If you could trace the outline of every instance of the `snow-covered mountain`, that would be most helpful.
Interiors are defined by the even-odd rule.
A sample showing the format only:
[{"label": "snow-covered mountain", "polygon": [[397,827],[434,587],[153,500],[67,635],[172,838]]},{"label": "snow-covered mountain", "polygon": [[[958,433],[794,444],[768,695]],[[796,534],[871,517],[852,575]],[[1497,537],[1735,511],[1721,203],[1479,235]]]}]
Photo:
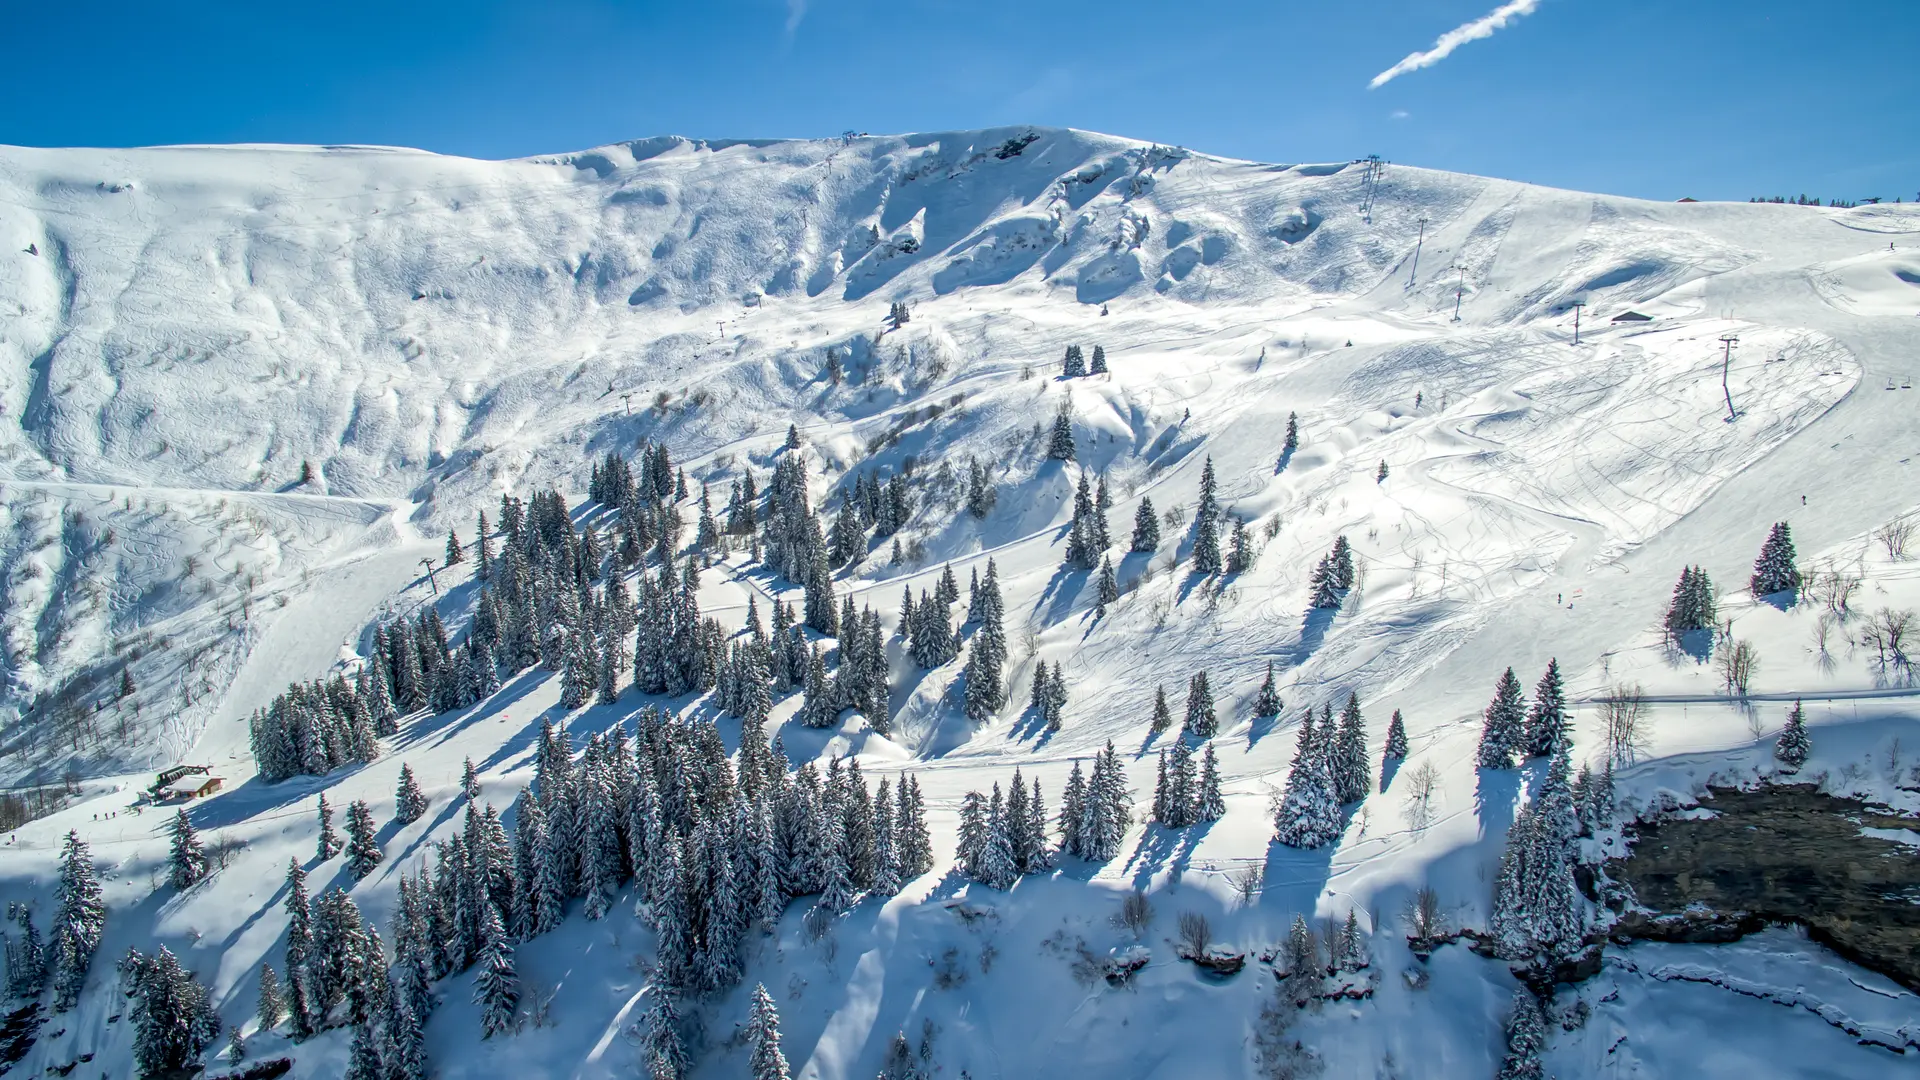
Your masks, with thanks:
[{"label": "snow-covered mountain", "polygon": [[[531,737],[544,718],[599,732],[651,702],[709,717],[697,697],[561,710],[558,680],[536,670],[462,714],[411,717],[374,765],[268,785],[251,775],[245,718],[290,683],[360,666],[378,622],[437,603],[457,638],[474,604],[470,562],[423,574],[453,528],[470,544],[476,513],[553,486],[583,505],[594,461],[663,443],[717,508],[732,482],[800,453],[826,515],[861,475],[911,475],[917,504],[896,565],[885,542],[834,584],[893,623],[902,591],[995,564],[1007,598],[1011,704],[983,725],[961,715],[958,662],[921,672],[893,640],[889,737],[856,715],[824,735],[773,715],[795,760],[857,753],[870,776],[916,772],[927,792],[938,868],[890,902],[870,898],[820,937],[793,910],[745,964],[778,998],[799,1076],[872,1076],[894,1034],[933,1021],[941,1076],[1025,1076],[1060,1067],[1129,1076],[1243,1075],[1271,976],[1201,979],[1166,943],[1178,910],[1206,912],[1224,943],[1258,952],[1280,943],[1293,916],[1359,918],[1374,940],[1373,996],[1320,1009],[1299,1029],[1332,1075],[1490,1075],[1512,977],[1461,948],[1435,953],[1429,987],[1410,987],[1399,907],[1430,882],[1463,925],[1482,925],[1515,796],[1473,769],[1482,707],[1508,665],[1527,683],[1555,657],[1581,701],[1630,675],[1656,696],[1647,753],[1728,777],[1764,759],[1783,707],[1759,705],[1756,724],[1717,693],[1711,664],[1671,661],[1653,633],[1681,567],[1699,563],[1722,584],[1735,635],[1761,646],[1751,696],[1860,697],[1863,715],[1817,713],[1815,741],[1859,755],[1912,726],[1912,709],[1866,657],[1813,651],[1815,614],[1736,596],[1771,523],[1790,520],[1803,557],[1860,570],[1874,608],[1914,603],[1907,569],[1870,535],[1914,506],[1914,368],[1920,365],[1920,208],[1649,203],[1398,166],[1254,164],[1072,130],[1013,129],[810,141],[643,140],[552,158],[488,163],[371,146],[0,151],[0,410],[0,624],[6,643],[0,773],[10,784],[84,778],[82,800],[21,830],[0,866],[0,894],[49,908],[58,838],[77,828],[107,871],[108,939],[80,1009],[45,1026],[22,1068],[89,1055],[129,1072],[108,960],[161,940],[195,967],[229,1022],[250,1017],[260,962],[281,963],[280,872],[314,845],[309,796],[368,800],[386,823],[402,761],[422,776],[434,810],[382,835],[389,861],[352,894],[385,927],[399,874],[459,827],[459,762],[481,762],[485,797],[504,809],[531,774]],[[1072,766],[1114,743],[1144,809],[1168,734],[1148,728],[1157,687],[1179,703],[1203,669],[1219,703],[1226,816],[1208,828],[1133,827],[1121,856],[992,892],[947,878],[961,796],[1022,771],[1056,799]],[[1711,1074],[1770,1073],[1790,1054],[1846,1077],[1912,1067],[1829,1026],[1881,1023],[1887,980],[1804,976],[1837,961],[1782,934],[1749,984],[1820,983],[1816,1005],[1789,1015],[1686,979],[1642,978],[1549,1045],[1559,1075],[1670,1075],[1699,1067],[1698,1047],[1644,1025],[1766,1023],[1748,1040],[1716,1042]],[[439,1075],[634,1076],[651,936],[623,905],[521,946],[522,976],[552,994],[549,1024],[474,1045],[466,975],[449,981],[427,1038]],[[1395,709],[1412,736],[1402,778],[1431,763],[1437,787],[1416,813],[1391,783],[1353,811],[1341,842],[1307,852],[1271,846],[1270,792],[1285,783],[1301,709],[1362,700],[1376,753]],[[211,881],[178,895],[164,884],[165,814],[124,812],[153,769],[179,760],[214,764],[229,790],[193,813],[201,829],[247,844]],[[1211,460],[1224,510],[1250,528],[1258,558],[1241,573],[1195,577],[1184,562],[1201,472]],[[1152,889],[1151,964],[1123,992],[1074,980],[1076,940],[1102,955],[1125,942],[1107,918],[1131,886]],[[1106,479],[1121,599],[1101,608],[1095,574],[1061,567],[1080,476]],[[700,605],[729,629],[797,586],[762,573],[743,549],[703,576]],[[698,1008],[701,1077],[739,1074],[743,989]],[[1308,616],[1309,572],[1340,535],[1352,542],[1359,578],[1336,615]],[[1063,664],[1070,696],[1057,733],[1021,710],[1036,663]],[[297,1076],[337,1076],[348,1055],[344,1029],[295,1047]],[[1126,538],[1143,499],[1167,517],[1157,554],[1128,554]],[[961,507],[970,458],[986,468],[999,497],[985,518]],[[1063,380],[1060,358],[1071,344],[1104,349],[1108,374]],[[1250,716],[1269,662],[1286,705],[1278,723]],[[1580,706],[1575,757],[1599,761],[1599,711]],[[1672,762],[1621,777],[1628,795],[1674,787]],[[1048,459],[1048,424],[1068,413],[1076,460]],[[1229,878],[1251,863],[1267,873],[1256,902],[1234,900]],[[1303,445],[1280,461],[1290,414]]]}]

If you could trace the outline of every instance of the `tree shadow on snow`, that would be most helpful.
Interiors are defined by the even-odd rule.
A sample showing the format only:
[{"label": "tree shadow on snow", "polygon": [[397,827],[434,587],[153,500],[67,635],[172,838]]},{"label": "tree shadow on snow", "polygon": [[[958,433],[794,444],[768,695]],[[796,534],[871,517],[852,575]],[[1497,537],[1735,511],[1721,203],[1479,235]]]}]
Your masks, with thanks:
[{"label": "tree shadow on snow", "polygon": [[1291,662],[1292,666],[1299,666],[1319,648],[1338,613],[1338,609],[1308,608],[1303,616],[1300,635]]},{"label": "tree shadow on snow", "polygon": [[1175,830],[1149,821],[1146,833],[1130,854],[1125,865],[1131,872],[1134,887],[1143,890],[1148,888],[1156,874],[1163,869],[1167,871],[1169,885],[1178,886],[1190,865],[1192,854],[1211,830],[1214,822],[1203,822]]},{"label": "tree shadow on snow", "polygon": [[1249,750],[1255,747],[1262,739],[1286,726],[1284,718],[1286,710],[1282,709],[1281,713],[1267,717],[1254,716],[1248,725],[1247,746]]},{"label": "tree shadow on snow", "polygon": [[1405,759],[1388,757],[1383,759],[1379,775],[1378,789],[1383,794],[1388,791],[1401,766]]},{"label": "tree shadow on snow", "polygon": [[1756,601],[1773,607],[1780,611],[1785,612],[1796,606],[1799,598],[1798,590],[1791,589],[1754,597]]},{"label": "tree shadow on snow", "polygon": [[1475,813],[1481,825],[1480,836],[1504,835],[1514,820],[1518,798],[1523,786],[1523,779],[1519,770],[1478,768],[1476,772]]},{"label": "tree shadow on snow", "polygon": [[1268,846],[1262,890],[1258,902],[1259,906],[1312,916],[1329,879],[1331,863],[1338,845],[1331,843],[1312,849],[1295,849],[1270,839]]},{"label": "tree shadow on snow", "polygon": [[1043,606],[1048,608],[1042,617],[1044,626],[1063,622],[1081,591],[1089,575],[1087,571],[1063,565],[1058,567],[1035,604],[1036,608]]}]

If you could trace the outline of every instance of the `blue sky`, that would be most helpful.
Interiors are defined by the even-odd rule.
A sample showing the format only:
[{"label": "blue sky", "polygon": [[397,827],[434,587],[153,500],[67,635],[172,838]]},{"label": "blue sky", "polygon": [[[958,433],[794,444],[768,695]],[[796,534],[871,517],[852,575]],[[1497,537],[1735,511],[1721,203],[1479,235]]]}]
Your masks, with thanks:
[{"label": "blue sky", "polygon": [[1377,152],[1394,161],[1658,199],[1802,193],[1846,197],[1920,197],[1920,0],[1858,0],[1839,6],[1765,0],[1507,0],[1534,9],[1435,63],[1370,90],[1368,81],[1453,28],[1486,15],[1503,0],[1109,0],[1105,3],[1004,3],[999,0],[710,0],[706,2],[338,0],[323,4],[0,1],[11,47],[0,71],[0,142],[30,145],[134,145],[199,142],[386,143],[489,158],[556,152],[666,132],[701,137],[812,136],[1036,123],[1075,126],[1266,161],[1342,160]]}]

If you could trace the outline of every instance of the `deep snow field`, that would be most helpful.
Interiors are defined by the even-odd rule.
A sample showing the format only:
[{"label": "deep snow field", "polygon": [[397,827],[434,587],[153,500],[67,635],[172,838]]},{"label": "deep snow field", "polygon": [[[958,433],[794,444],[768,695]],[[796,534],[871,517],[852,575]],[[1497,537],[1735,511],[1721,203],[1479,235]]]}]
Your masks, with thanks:
[{"label": "deep snow field", "polygon": [[[873,1077],[894,1034],[934,1022],[940,1077],[1253,1075],[1252,1032],[1274,982],[1262,965],[1215,982],[1173,956],[1176,914],[1206,912],[1221,943],[1259,953],[1279,944],[1294,916],[1359,919],[1370,934],[1372,997],[1310,1010],[1296,1029],[1331,1077],[1491,1077],[1515,981],[1503,964],[1445,946],[1416,990],[1399,911],[1430,882],[1458,925],[1483,926],[1506,827],[1527,774],[1475,772],[1481,708],[1509,664],[1527,687],[1556,656],[1578,706],[1575,760],[1602,760],[1598,694],[1630,679],[1653,699],[1642,763],[1619,776],[1626,806],[1699,794],[1706,779],[1760,775],[1792,698],[1807,700],[1817,771],[1913,811],[1915,781],[1874,763],[1920,746],[1920,689],[1850,640],[1868,610],[1920,606],[1920,564],[1890,556],[1873,532],[1920,505],[1920,208],[1654,203],[1387,165],[1365,215],[1361,165],[1257,165],[1076,131],[1020,128],[850,140],[627,143],[554,158],[490,163],[370,147],[189,147],[124,151],[0,149],[0,784],[83,780],[83,797],[0,847],[0,896],[50,909],[59,838],[77,829],[101,864],[111,913],[86,997],[47,1025],[17,1075],[95,1055],[74,1076],[132,1074],[112,960],[163,942],[200,974],[228,1022],[252,1025],[260,963],[281,964],[283,867],[314,852],[313,794],[372,803],[387,857],[351,894],[385,933],[398,879],[459,825],[461,760],[482,763],[483,798],[504,809],[532,773],[533,733],[549,717],[585,740],[653,702],[705,717],[704,701],[639,696],[566,714],[550,672],[528,670],[471,711],[408,716],[375,764],[266,785],[253,775],[245,718],[291,682],[355,668],[379,621],[438,602],[456,638],[473,599],[469,562],[423,576],[452,526],[470,544],[476,512],[554,485],[582,504],[593,459],[660,440],[717,501],[748,466],[762,483],[793,424],[824,504],[861,470],[990,466],[999,504],[976,521],[933,479],[902,542],[924,544],[924,562],[892,566],[884,545],[836,584],[887,621],[893,666],[890,739],[855,717],[825,733],[789,723],[797,693],[772,714],[793,758],[857,753],[871,781],[912,770],[926,791],[937,867],[893,899],[865,901],[812,941],[795,903],[777,935],[752,939],[744,987],[701,1006],[700,1078],[745,1075],[734,1040],[755,981],[775,993],[796,1077]],[[1558,1076],[1920,1076],[1920,1010],[1912,993],[1782,929],[1730,946],[1639,945],[1612,951],[1603,975],[1558,996],[1592,1009],[1579,1030],[1553,1029],[1546,1064]],[[1227,816],[1178,832],[1138,822],[1111,863],[1071,860],[1002,894],[948,874],[960,797],[1024,770],[1056,805],[1069,768],[1114,742],[1144,818],[1160,747],[1147,722],[1158,684],[1180,710],[1189,676],[1205,669],[1219,701]],[[446,983],[426,1043],[439,1077],[634,1077],[651,939],[626,897],[604,921],[580,915],[520,950],[521,977],[551,999],[549,1024],[481,1042],[464,974]],[[1272,844],[1271,792],[1285,782],[1299,711],[1355,693],[1365,707],[1375,761],[1396,708],[1412,738],[1395,782],[1430,762],[1440,778],[1424,814],[1391,782],[1361,805],[1338,844],[1305,852]],[[957,662],[922,673],[890,637],[904,581],[926,589],[949,561],[963,583],[992,558],[1007,592],[1010,705],[985,725],[960,715]],[[1190,516],[1209,456],[1227,509],[1256,531],[1259,559],[1247,573],[1201,578],[1167,564],[1190,530],[1169,526],[1159,555],[1122,557],[1139,499]],[[127,813],[158,766],[211,763],[228,790],[192,810],[202,835],[245,842],[233,864],[181,895],[165,884],[167,812]],[[1699,563],[1723,590],[1721,614],[1761,657],[1747,701],[1731,702],[1711,665],[1665,648],[1657,629],[1675,578]],[[1790,521],[1803,564],[1855,569],[1863,582],[1848,619],[1747,598],[1744,580],[1773,522]],[[1060,565],[1080,471],[1107,477],[1122,599],[1096,619],[1093,576]],[[1155,902],[1151,963],[1123,990],[1074,980],[1068,940],[1102,953],[1134,943],[1111,917],[1136,885]],[[703,577],[702,609],[737,629],[749,599],[799,594],[738,554]],[[1307,572],[1341,533],[1354,543],[1362,580],[1333,618],[1307,618]],[[1070,703],[1052,735],[1023,710],[1035,661],[1066,664]],[[348,1029],[293,1047],[298,1078],[341,1074]],[[420,823],[390,825],[400,764],[411,763],[432,802]],[[1059,379],[1064,348],[1104,346],[1110,375]],[[1079,461],[1047,461],[1043,428],[1066,403]],[[1286,704],[1278,723],[1253,721],[1249,705],[1270,661]],[[352,883],[338,860],[311,869],[310,892]],[[1266,889],[1243,903],[1230,876],[1262,864]],[[1290,411],[1303,445],[1279,468]],[[934,969],[959,964],[964,983],[936,989]],[[278,1034],[253,1040],[256,1057],[288,1049]],[[911,322],[887,329],[891,302],[911,303]]]}]

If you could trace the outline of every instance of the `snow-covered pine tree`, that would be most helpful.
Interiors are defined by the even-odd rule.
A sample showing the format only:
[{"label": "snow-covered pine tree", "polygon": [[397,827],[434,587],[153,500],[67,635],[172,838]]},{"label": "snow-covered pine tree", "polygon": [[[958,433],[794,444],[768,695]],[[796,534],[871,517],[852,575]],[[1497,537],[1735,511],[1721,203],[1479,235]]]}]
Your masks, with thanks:
[{"label": "snow-covered pine tree", "polygon": [[1527,716],[1525,731],[1526,751],[1529,756],[1549,756],[1567,739],[1571,720],[1556,659],[1550,659],[1548,666],[1536,685],[1533,700]]},{"label": "snow-covered pine tree", "polygon": [[1219,535],[1220,510],[1217,499],[1215,473],[1210,455],[1205,460],[1201,477],[1198,503],[1196,508],[1192,556],[1194,572],[1208,575],[1220,572],[1222,566]]},{"label": "snow-covered pine tree", "polygon": [[1046,682],[1042,707],[1047,731],[1057,732],[1062,728],[1065,704],[1069,701],[1064,676],[1064,662],[1056,662],[1053,666]]},{"label": "snow-covered pine tree", "polygon": [[1757,559],[1749,582],[1750,592],[1757,597],[1798,589],[1801,585],[1801,574],[1795,562],[1796,554],[1789,526],[1785,521],[1773,525]]},{"label": "snow-covered pine tree", "polygon": [[1350,692],[1349,700],[1343,709],[1334,746],[1333,778],[1336,800],[1343,805],[1361,801],[1370,794],[1372,786],[1364,719],[1355,693]]},{"label": "snow-covered pine tree", "polygon": [[1200,739],[1210,739],[1218,733],[1218,725],[1213,698],[1207,674],[1204,670],[1193,675],[1190,680],[1183,729],[1186,733]]},{"label": "snow-covered pine tree", "polygon": [[1160,540],[1159,523],[1150,498],[1143,496],[1136,512],[1134,528],[1130,543],[1130,551],[1134,553],[1152,554],[1157,550]]},{"label": "snow-covered pine tree", "polygon": [[833,726],[838,719],[839,709],[825,671],[823,652],[817,644],[809,650],[804,685],[804,701],[798,717],[804,726],[816,728],[828,728]]},{"label": "snow-covered pine tree", "polygon": [[1063,363],[1063,377],[1068,378],[1082,377],[1088,374],[1083,352],[1079,344],[1073,344],[1066,347]]},{"label": "snow-covered pine tree", "polygon": [[346,849],[348,872],[356,881],[364,879],[382,861],[383,853],[378,843],[376,826],[369,806],[364,800],[353,800],[348,806],[345,828],[348,838]]},{"label": "snow-covered pine tree", "polygon": [[999,785],[995,782],[989,801],[983,840],[971,870],[971,876],[990,888],[1004,890],[1011,887],[1018,876],[1011,842],[1008,832],[1009,818]]},{"label": "snow-covered pine tree", "polygon": [[1215,821],[1224,816],[1225,808],[1217,757],[1213,744],[1209,742],[1205,748],[1195,797],[1194,820],[1201,823]]},{"label": "snow-covered pine tree", "polygon": [[482,904],[483,935],[490,942],[479,958],[472,1001],[480,1007],[482,1038],[488,1038],[513,1028],[520,999],[520,985],[516,970],[513,947],[503,928],[498,910],[489,900]]},{"label": "snow-covered pine tree", "polygon": [[267,1032],[277,1027],[286,1014],[286,1001],[277,974],[271,964],[263,964],[261,969],[256,1012],[258,1031]]},{"label": "snow-covered pine tree", "polygon": [[928,872],[933,866],[930,836],[925,816],[924,802],[915,776],[908,774],[903,776],[896,793],[899,804],[895,816],[896,840],[895,844],[901,867],[901,876],[903,881],[918,877]]},{"label": "snow-covered pine tree", "polygon": [[408,825],[420,819],[427,810],[427,801],[409,764],[403,762],[396,791],[396,820],[402,825]]},{"label": "snow-covered pine tree", "polygon": [[1407,756],[1409,749],[1407,736],[1400,710],[1396,709],[1392,714],[1385,743],[1384,758],[1388,760],[1402,760]]},{"label": "snow-covered pine tree", "polygon": [[1383,484],[1389,473],[1388,464],[1383,458],[1379,463],[1376,475],[1376,484]]},{"label": "snow-covered pine tree", "polygon": [[457,530],[449,528],[445,551],[444,565],[451,566],[460,563],[464,560],[464,553],[457,536]]},{"label": "snow-covered pine tree", "polygon": [[1064,398],[1054,418],[1047,448],[1047,457],[1052,460],[1067,461],[1075,461],[1076,451],[1069,403]]},{"label": "snow-covered pine tree", "polygon": [[1310,708],[1301,721],[1297,747],[1280,807],[1276,813],[1276,838],[1280,843],[1297,848],[1315,848],[1338,839],[1343,829],[1329,761],[1331,746],[1337,735],[1329,721],[1315,727],[1313,715]]},{"label": "snow-covered pine tree", "polygon": [[1337,582],[1337,577],[1329,557],[1323,557],[1315,567],[1309,578],[1310,592],[1309,607],[1314,610],[1336,610],[1341,606],[1342,598]]},{"label": "snow-covered pine tree", "polygon": [[1785,772],[1795,772],[1804,764],[1811,751],[1811,743],[1805,726],[1804,711],[1801,701],[1796,699],[1791,709],[1785,726],[1777,740],[1774,750],[1774,757],[1785,766]]},{"label": "snow-covered pine tree", "polygon": [[670,989],[658,987],[649,993],[650,1003],[643,1022],[640,1055],[647,1080],[683,1080],[692,1065],[680,1031],[680,1019],[674,994]]},{"label": "snow-covered pine tree", "polygon": [[1087,786],[1080,764],[1075,761],[1063,793],[1062,803],[1057,825],[1061,836],[1061,850],[1076,856],[1082,855],[1084,851],[1083,831]]},{"label": "snow-covered pine tree", "polygon": [[324,862],[332,858],[340,849],[340,841],[333,827],[333,813],[327,799],[326,794],[323,792],[318,795],[317,808],[318,834],[316,844],[316,856],[318,861]]},{"label": "snow-covered pine tree", "polygon": [[52,973],[54,1011],[62,1012],[72,1008],[78,999],[104,928],[106,910],[89,848],[76,831],[70,830],[63,842],[57,891],[58,901],[49,939]]},{"label": "snow-covered pine tree", "polygon": [[1328,557],[1334,585],[1344,593],[1354,586],[1356,578],[1355,568],[1351,545],[1345,534],[1339,534],[1336,538]]},{"label": "snow-covered pine tree", "polygon": [[219,1032],[222,1026],[217,1011],[210,1005],[206,991],[163,944],[151,959],[132,950],[122,965],[123,979],[132,1002],[130,1012],[134,1030],[133,1055],[143,1074],[151,1077],[175,1075],[194,1065]]},{"label": "snow-covered pine tree", "polygon": [[1155,693],[1155,697],[1150,720],[1150,732],[1156,735],[1165,731],[1171,727],[1172,720],[1170,707],[1164,684],[1157,684]]},{"label": "snow-covered pine tree", "polygon": [[1546,1045],[1546,1023],[1533,993],[1524,986],[1516,990],[1511,1010],[1505,1025],[1506,1051],[1495,1080],[1541,1080],[1544,1074],[1540,1055]]},{"label": "snow-covered pine tree", "polygon": [[1110,740],[1095,760],[1082,806],[1081,844],[1083,857],[1093,861],[1105,861],[1116,857],[1126,833],[1132,823],[1132,796],[1125,783],[1125,773],[1113,744]]},{"label": "snow-covered pine tree", "polygon": [[790,1076],[788,1063],[781,1049],[780,1019],[772,998],[763,985],[757,984],[753,992],[746,1036],[751,1048],[749,1063],[749,1080],[789,1080]]},{"label": "snow-covered pine tree", "polygon": [[1290,456],[1297,450],[1300,444],[1297,413],[1290,411],[1286,426],[1282,450],[1283,455]]},{"label": "snow-covered pine tree", "polygon": [[1334,965],[1338,970],[1350,972],[1361,970],[1368,966],[1366,942],[1358,924],[1356,908],[1349,908],[1346,919],[1333,944]]},{"label": "snow-covered pine tree", "polygon": [[18,942],[0,933],[0,939],[4,939],[7,965],[6,995],[21,1001],[36,1001],[46,986],[48,958],[45,945],[33,921],[30,905],[13,901],[8,906],[8,918],[18,924],[21,933]]},{"label": "snow-covered pine tree", "polygon": [[1096,598],[1099,612],[1103,613],[1107,606],[1117,602],[1120,597],[1120,592],[1110,556],[1103,555],[1097,581]]},{"label": "snow-covered pine tree", "polygon": [[1258,719],[1271,719],[1278,716],[1283,706],[1277,691],[1273,662],[1269,660],[1267,666],[1265,678],[1257,694],[1253,704],[1253,716]]},{"label": "snow-covered pine tree", "polygon": [[1250,569],[1253,561],[1253,552],[1251,544],[1251,536],[1242,520],[1236,516],[1233,520],[1225,567],[1227,574],[1241,574]]},{"label": "snow-covered pine tree", "polygon": [[1483,726],[1477,757],[1477,767],[1487,769],[1512,768],[1516,754],[1525,748],[1526,705],[1520,683],[1509,666],[1497,682],[1494,698],[1483,713]]},{"label": "snow-covered pine tree", "polygon": [[1096,344],[1093,348],[1089,372],[1095,375],[1108,373],[1108,367],[1103,346]]},{"label": "snow-covered pine tree", "polygon": [[1665,629],[1670,639],[1676,640],[1686,632],[1714,629],[1717,619],[1717,604],[1711,580],[1703,569],[1697,566],[1684,567],[1675,589],[1664,622]]},{"label": "snow-covered pine tree", "polygon": [[1170,786],[1169,765],[1169,751],[1162,749],[1157,762],[1155,791],[1150,809],[1150,820],[1168,827],[1177,827],[1173,824],[1177,814]]},{"label": "snow-covered pine tree", "polygon": [[494,552],[489,530],[489,525],[485,511],[481,510],[478,515],[476,539],[477,557],[476,575],[481,581],[490,580],[494,556]]},{"label": "snow-covered pine tree", "polygon": [[169,868],[169,883],[177,890],[187,889],[207,875],[208,861],[201,842],[184,808],[180,808],[172,820],[170,830],[171,838]]}]

